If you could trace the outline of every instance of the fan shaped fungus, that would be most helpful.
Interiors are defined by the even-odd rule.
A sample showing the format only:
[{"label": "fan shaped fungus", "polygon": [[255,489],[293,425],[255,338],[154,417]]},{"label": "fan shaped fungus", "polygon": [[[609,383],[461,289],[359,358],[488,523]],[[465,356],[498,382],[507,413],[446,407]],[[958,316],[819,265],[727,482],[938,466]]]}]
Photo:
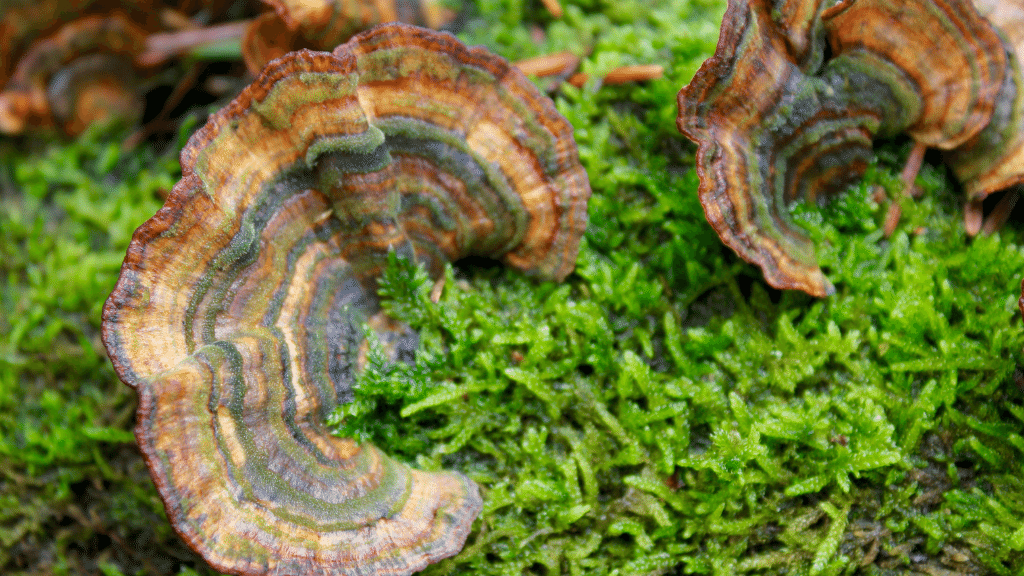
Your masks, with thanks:
[{"label": "fan shaped fungus", "polygon": [[217,569],[238,574],[407,574],[460,550],[481,504],[475,484],[459,473],[414,471],[373,447],[329,435],[322,421],[337,404],[349,401],[363,325],[379,311],[374,283],[389,250],[423,263],[436,275],[444,263],[471,254],[497,258],[542,278],[561,279],[572,270],[585,223],[589,184],[577,156],[571,128],[549,101],[510,64],[480,48],[466,48],[451,35],[390,23],[358,36],[330,53],[301,50],[272,62],[254,82],[192,137],[182,153],[183,176],[163,208],[135,232],[116,287],[104,307],[103,340],[120,377],[139,392],[136,436],[176,531]]},{"label": "fan shaped fungus", "polygon": [[[1006,127],[996,137],[985,131],[994,114],[1011,115],[1015,93],[1006,90],[1008,53],[995,29],[965,0],[917,0],[897,3],[884,0],[784,0],[730,0],[715,55],[702,66],[691,83],[679,92],[679,129],[698,144],[697,169],[701,180],[699,193],[707,218],[724,242],[743,258],[761,267],[769,284],[824,296],[834,291],[817,264],[811,241],[792,223],[785,205],[799,197],[822,201],[862,174],[871,155],[872,139],[905,131],[922,144],[949,150],[981,140],[1004,138]],[[975,145],[975,156],[1013,154],[991,152],[990,142]],[[964,174],[978,165],[976,157],[962,161]]]},{"label": "fan shaped fungus", "polygon": [[83,10],[89,9],[96,0],[0,0],[0,86],[4,85],[12,74],[20,56],[34,40],[42,36],[55,32],[58,27],[67,22],[65,14],[81,15]]}]

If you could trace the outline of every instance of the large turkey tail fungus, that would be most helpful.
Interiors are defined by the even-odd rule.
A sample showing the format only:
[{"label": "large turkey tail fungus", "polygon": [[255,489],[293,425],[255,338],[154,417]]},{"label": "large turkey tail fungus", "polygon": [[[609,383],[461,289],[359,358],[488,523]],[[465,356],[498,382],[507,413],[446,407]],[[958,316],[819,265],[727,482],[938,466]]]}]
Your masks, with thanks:
[{"label": "large turkey tail fungus", "polygon": [[117,286],[104,307],[103,339],[119,376],[139,393],[137,439],[176,531],[216,569],[236,574],[408,574],[459,551],[482,504],[476,485],[458,472],[420,472],[393,460],[376,447],[329,435],[323,420],[339,404],[350,400],[363,326],[380,311],[374,283],[390,252],[422,262],[436,276],[445,263],[469,255],[493,257],[540,278],[563,279],[573,268],[585,224],[589,184],[578,157],[570,125],[525,77],[507,62],[479,48],[467,48],[450,35],[393,23],[360,35],[330,53],[303,50],[274,61],[248,88],[193,136],[182,153],[183,176],[160,211],[134,233]]}]

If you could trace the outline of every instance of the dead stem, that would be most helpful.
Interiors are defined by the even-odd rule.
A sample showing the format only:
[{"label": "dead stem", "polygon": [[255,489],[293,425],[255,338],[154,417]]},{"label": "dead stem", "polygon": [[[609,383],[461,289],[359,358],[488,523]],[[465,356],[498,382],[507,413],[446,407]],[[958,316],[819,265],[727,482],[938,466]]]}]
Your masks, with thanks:
[{"label": "dead stem", "polygon": [[883,233],[886,238],[890,237],[894,232],[902,215],[902,209],[897,199],[893,199],[887,211],[883,227]]},{"label": "dead stem", "polygon": [[901,173],[901,180],[904,185],[904,190],[906,194],[915,198],[920,196],[920,191],[915,185],[915,181],[922,165],[923,159],[927,146],[920,142],[916,142],[909,155],[906,163]]},{"label": "dead stem", "polygon": [[561,18],[563,14],[563,10],[558,0],[541,0],[545,7],[551,14],[555,18]]},{"label": "dead stem", "polygon": [[978,234],[982,228],[983,218],[983,200],[978,199],[967,202],[964,209],[964,221],[965,231],[968,236],[972,237]]},{"label": "dead stem", "polygon": [[[661,78],[664,72],[663,66],[655,64],[646,64],[642,65],[633,65],[620,67],[613,69],[606,74],[602,80],[603,84],[616,85],[638,81],[642,81]],[[589,76],[585,73],[576,73],[567,81],[578,88],[583,86],[589,80]]]},{"label": "dead stem", "polygon": [[[914,183],[920,170],[927,147],[924,143],[916,142],[909,155],[899,178],[903,184],[903,194],[909,197],[917,197],[921,194]],[[902,209],[897,199],[894,198],[888,209],[883,228],[884,236],[888,238],[892,235],[898,224],[902,214]]]},{"label": "dead stem", "polygon": [[569,52],[559,52],[520,60],[514,63],[524,74],[540,77],[544,77],[568,73],[578,66],[580,59],[575,55]]},{"label": "dead stem", "polygon": [[196,47],[227,40],[241,39],[252,20],[243,20],[205,27],[153,34],[148,37],[146,43],[146,51],[139,55],[136,61],[140,66],[147,67],[159,65]]}]

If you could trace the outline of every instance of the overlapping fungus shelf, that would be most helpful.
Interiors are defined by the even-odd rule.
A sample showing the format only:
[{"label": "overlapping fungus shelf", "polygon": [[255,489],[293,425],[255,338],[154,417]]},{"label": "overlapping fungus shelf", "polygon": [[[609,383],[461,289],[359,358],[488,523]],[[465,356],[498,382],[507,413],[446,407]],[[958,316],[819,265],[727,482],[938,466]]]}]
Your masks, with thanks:
[{"label": "overlapping fungus shelf", "polygon": [[[913,85],[918,107],[898,111],[909,122],[904,131],[916,140],[932,147],[950,149],[960,145],[979,132],[990,120],[1001,83],[1006,73],[1006,55],[1000,38],[990,23],[980,16],[968,0],[918,0],[910,2],[889,2],[885,0],[849,0],[825,13],[825,23],[833,56],[847,56],[879,82],[888,86]],[[864,96],[856,93],[848,97],[859,101]]]},{"label": "overlapping fungus shelf", "polygon": [[[966,0],[918,0],[898,3],[884,0],[787,0],[780,4],[766,0],[730,0],[716,51],[679,95],[679,130],[698,144],[699,195],[707,217],[723,241],[745,259],[761,267],[768,282],[778,288],[799,289],[821,297],[835,290],[818,267],[811,241],[790,219],[786,205],[799,198],[822,202],[861,176],[872,156],[872,139],[905,132],[924,145],[946,149],[974,147],[971,158],[963,157],[958,172],[1003,170],[1023,174],[1024,166],[1005,160],[1019,153],[1019,118],[1016,92],[1004,86],[1013,82],[1016,60],[991,24]],[[987,128],[994,114],[1013,118],[994,129]]]},{"label": "overlapping fungus shelf", "polygon": [[450,35],[393,23],[360,35],[331,53],[300,51],[273,62],[241,95],[197,132],[182,153],[183,176],[163,208],[134,234],[116,287],[104,308],[103,339],[120,377],[139,392],[137,438],[176,531],[217,569],[237,574],[408,574],[460,550],[481,504],[476,485],[458,472],[419,472],[389,458],[377,447],[331,436],[322,421],[334,407],[349,400],[365,323],[379,312],[374,281],[390,251],[422,263],[436,276],[445,263],[469,255],[493,257],[540,278],[561,279],[572,270],[585,224],[589,183],[579,163],[570,125],[519,71],[480,48],[466,48]]},{"label": "overlapping fungus shelf", "polygon": [[438,29],[450,22],[456,15],[435,0],[262,0],[275,11],[260,16],[247,28],[242,47],[247,67],[254,73],[261,69],[271,60],[299,48],[324,49],[332,48],[358,32],[383,23],[395,21]]}]

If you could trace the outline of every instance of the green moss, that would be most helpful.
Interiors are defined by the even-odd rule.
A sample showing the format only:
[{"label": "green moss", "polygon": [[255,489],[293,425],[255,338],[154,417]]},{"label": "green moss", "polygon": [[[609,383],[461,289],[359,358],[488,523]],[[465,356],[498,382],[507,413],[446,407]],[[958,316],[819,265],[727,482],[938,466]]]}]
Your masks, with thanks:
[{"label": "green moss", "polygon": [[69,145],[29,142],[32,152],[16,152],[13,141],[0,144],[0,276],[0,384],[0,572],[11,574],[151,573],[176,571],[182,560],[196,562],[170,529],[131,433],[135,407],[134,394],[117,380],[99,338],[100,312],[106,295],[111,291],[133,229],[156,211],[180,174],[174,154],[157,156],[145,149],[125,156],[111,134],[90,134]]}]

